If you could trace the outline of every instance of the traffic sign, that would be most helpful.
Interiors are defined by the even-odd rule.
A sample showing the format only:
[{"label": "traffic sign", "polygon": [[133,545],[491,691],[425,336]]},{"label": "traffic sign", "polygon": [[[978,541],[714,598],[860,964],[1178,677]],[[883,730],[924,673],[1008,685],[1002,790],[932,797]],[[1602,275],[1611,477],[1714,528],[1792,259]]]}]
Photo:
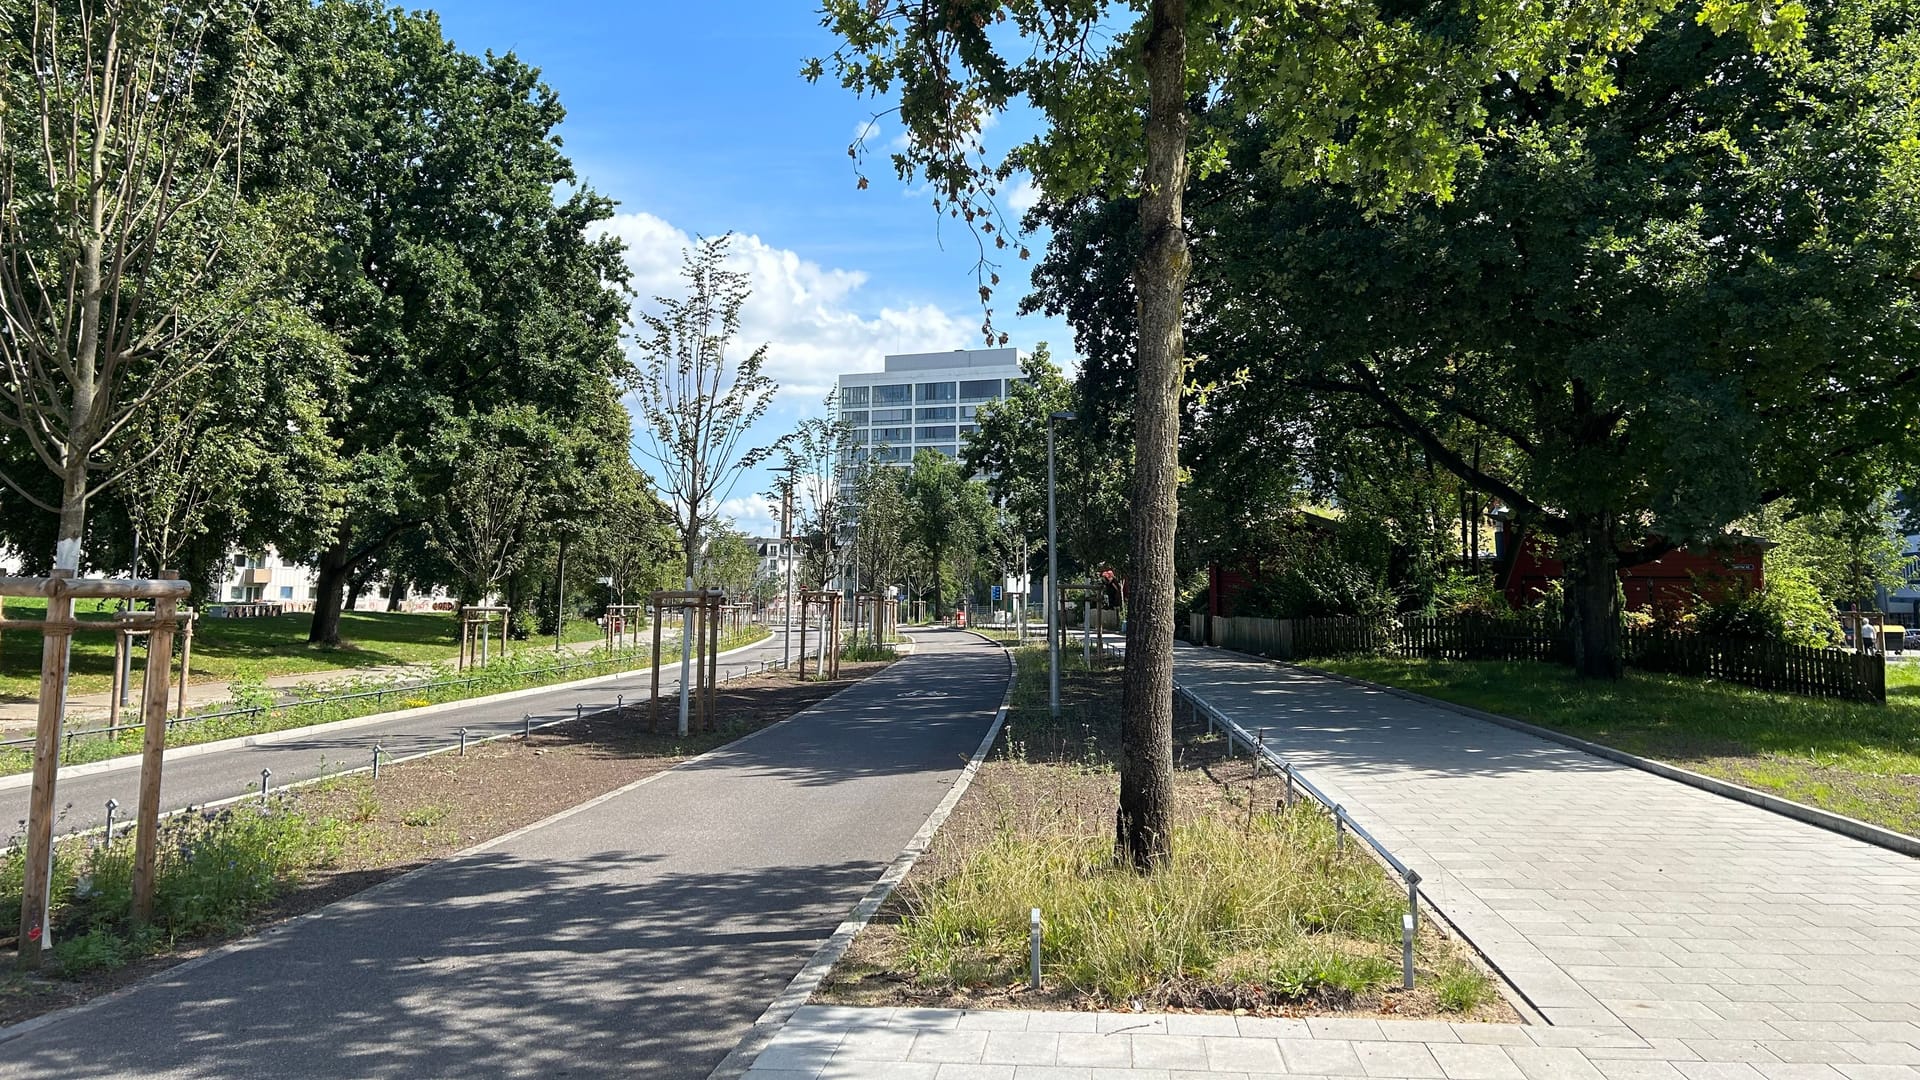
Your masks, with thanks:
[{"label": "traffic sign", "polygon": [[991,588],[991,598],[994,602],[998,602],[1002,600],[1002,586],[994,584]]}]

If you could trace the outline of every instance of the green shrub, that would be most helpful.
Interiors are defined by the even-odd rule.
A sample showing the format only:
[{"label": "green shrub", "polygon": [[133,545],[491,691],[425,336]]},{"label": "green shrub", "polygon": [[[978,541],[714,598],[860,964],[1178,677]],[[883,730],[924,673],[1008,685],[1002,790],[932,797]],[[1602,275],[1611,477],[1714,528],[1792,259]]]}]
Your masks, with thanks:
[{"label": "green shrub", "polygon": [[[266,905],[290,889],[306,872],[334,861],[342,848],[342,832],[337,822],[309,820],[278,797],[268,802],[201,812],[189,811],[163,819],[158,840],[153,921],[138,932],[130,927],[133,843],[131,836],[119,836],[109,848],[90,838],[75,838],[57,846],[54,864],[54,960],[63,970],[77,972],[118,967],[170,940],[239,931]],[[17,910],[21,903],[24,856],[17,845],[0,856],[0,909]]]}]

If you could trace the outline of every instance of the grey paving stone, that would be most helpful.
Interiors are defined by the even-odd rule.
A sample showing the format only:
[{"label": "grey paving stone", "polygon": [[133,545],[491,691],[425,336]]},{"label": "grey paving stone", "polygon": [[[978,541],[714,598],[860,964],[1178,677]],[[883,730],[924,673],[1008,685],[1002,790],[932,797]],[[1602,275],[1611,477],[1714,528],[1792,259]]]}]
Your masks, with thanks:
[{"label": "grey paving stone", "polygon": [[1057,1063],[1058,1034],[1007,1030],[990,1032],[980,1060],[984,1063],[1007,1064],[1052,1065]]},{"label": "grey paving stone", "polygon": [[1445,1076],[1438,1063],[1425,1046],[1417,1043],[1382,1041],[1355,1041],[1352,1046],[1366,1074],[1373,1077],[1400,1078],[1404,1080],[1438,1079]]},{"label": "grey paving stone", "polygon": [[1428,1049],[1448,1080],[1524,1080],[1524,1074],[1501,1047],[1496,1045],[1458,1043],[1454,1044],[1440,1043],[1429,1045]]},{"label": "grey paving stone", "polygon": [[1278,1043],[1288,1072],[1334,1076],[1364,1075],[1364,1070],[1349,1041],[1331,1039],[1278,1039]]},{"label": "grey paving stone", "polygon": [[1209,1069],[1216,1071],[1234,1071],[1258,1073],[1279,1073],[1287,1070],[1276,1038],[1207,1036],[1203,1038]]},{"label": "grey paving stone", "polygon": [[1104,1034],[1062,1033],[1057,1044],[1057,1062],[1062,1065],[1119,1068],[1127,1068],[1132,1066],[1132,1036],[1124,1033]]},{"label": "grey paving stone", "polygon": [[1177,1070],[1208,1071],[1207,1052],[1201,1037],[1151,1034],[1132,1036],[1133,1065],[1140,1067]]}]

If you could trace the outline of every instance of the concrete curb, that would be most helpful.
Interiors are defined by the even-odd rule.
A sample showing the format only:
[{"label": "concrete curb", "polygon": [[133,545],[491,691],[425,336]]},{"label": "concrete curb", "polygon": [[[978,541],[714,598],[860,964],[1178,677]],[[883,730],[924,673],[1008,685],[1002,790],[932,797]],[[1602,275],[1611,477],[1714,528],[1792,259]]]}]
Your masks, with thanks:
[{"label": "concrete curb", "polygon": [[1920,857],[1920,839],[1849,817],[1768,794],[1710,776],[1640,756],[1517,719],[1371,681],[1303,665],[1222,649],[1228,652],[1450,711],[1549,741],[1838,834],[1911,857]]},{"label": "concrete curb", "polygon": [[[551,692],[585,687],[651,672],[652,666],[570,681],[548,684],[473,698],[462,699],[319,724],[170,748],[165,753],[166,760],[186,759],[243,747],[276,744],[408,718],[422,717],[474,706],[500,703]],[[96,762],[62,767],[57,775],[60,780],[139,767],[142,759],[137,753]],[[33,773],[25,772],[0,777],[0,791],[31,786]],[[717,660],[758,647],[774,637],[770,636],[719,654]]]},{"label": "concrete curb", "polygon": [[914,836],[848,916],[720,1063],[708,1075],[708,1080],[733,1080],[744,1075],[758,1056],[814,992],[825,977],[931,844],[933,837],[965,793],[1006,722],[1017,670],[1011,652],[1004,652],[1008,665],[1007,687],[990,729],[947,793]]},{"label": "concrete curb", "polygon": [[[475,844],[316,909],[269,925],[235,940],[215,946],[203,954],[159,970],[132,983],[79,1004],[0,1028],[0,1046],[51,1025],[112,1004],[150,983],[180,975],[226,956],[256,948],[271,938],[298,924],[335,914],[342,906],[375,898],[420,875],[430,874],[452,861],[488,850],[525,834],[576,815],[675,772],[727,752],[767,732],[825,706],[839,696],[869,680],[848,685],[807,708],[684,761],[526,825]],[[287,785],[286,790],[345,775],[340,773]],[[396,764],[448,752],[433,751],[395,760]],[[572,716],[541,727],[572,722]],[[258,797],[249,793],[224,802]],[[511,733],[478,742],[519,736]],[[365,772],[368,766],[350,772]]]}]

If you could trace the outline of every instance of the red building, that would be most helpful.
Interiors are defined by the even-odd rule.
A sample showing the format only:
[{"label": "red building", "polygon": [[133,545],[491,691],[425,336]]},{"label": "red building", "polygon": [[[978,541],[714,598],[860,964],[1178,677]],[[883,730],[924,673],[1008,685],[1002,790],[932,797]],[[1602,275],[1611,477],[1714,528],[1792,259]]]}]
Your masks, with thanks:
[{"label": "red building", "polygon": [[[1627,610],[1688,607],[1698,591],[1728,590],[1738,585],[1755,592],[1764,586],[1764,555],[1768,542],[1741,536],[1710,548],[1688,548],[1671,551],[1655,560],[1619,571]],[[1547,553],[1547,545],[1531,533],[1519,540],[1516,524],[1509,518],[1500,523],[1497,582],[1510,604],[1519,609],[1530,606],[1565,574],[1563,562]]]}]

